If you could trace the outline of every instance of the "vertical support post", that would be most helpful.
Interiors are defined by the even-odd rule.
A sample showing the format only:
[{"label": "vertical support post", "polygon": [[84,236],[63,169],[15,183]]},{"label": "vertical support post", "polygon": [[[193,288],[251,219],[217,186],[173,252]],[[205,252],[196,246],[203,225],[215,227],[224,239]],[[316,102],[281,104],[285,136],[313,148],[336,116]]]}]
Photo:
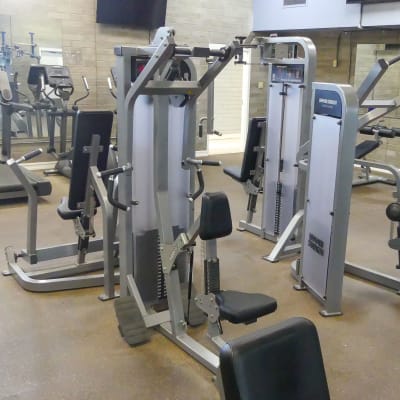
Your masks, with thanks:
[{"label": "vertical support post", "polygon": [[1,152],[2,160],[5,161],[11,157],[11,111],[10,106],[1,105],[2,113],[2,148]]},{"label": "vertical support post", "polygon": [[179,276],[179,272],[175,265],[170,271],[166,265],[171,260],[167,260],[165,256],[166,248],[174,244],[174,235],[173,228],[170,216],[169,193],[168,155],[169,143],[169,100],[168,96],[154,96],[154,182],[155,201],[159,231],[161,256],[168,296],[168,303],[171,316],[171,328],[174,335],[179,335],[185,333],[186,329],[186,325],[184,315],[184,309],[182,300]]},{"label": "vertical support post", "polygon": [[[118,129],[119,167],[128,164],[132,164],[132,143],[133,121],[133,107],[125,103],[126,96],[131,86],[131,57],[122,55],[116,57],[116,70],[118,79],[117,104],[119,111],[117,115],[118,125]],[[128,296],[128,275],[133,275],[133,253],[132,210],[124,212],[119,210],[119,225],[120,233],[119,237],[120,243],[120,290],[121,296]],[[129,204],[132,198],[132,171],[128,171],[119,177],[119,196],[122,203]]]}]

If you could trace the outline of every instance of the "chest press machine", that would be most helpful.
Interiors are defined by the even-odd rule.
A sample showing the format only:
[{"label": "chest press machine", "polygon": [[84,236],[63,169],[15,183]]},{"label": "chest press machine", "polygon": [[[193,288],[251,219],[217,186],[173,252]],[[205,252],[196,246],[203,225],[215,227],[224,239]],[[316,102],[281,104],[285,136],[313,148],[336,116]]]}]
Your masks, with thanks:
[{"label": "chest press machine", "polygon": [[[309,138],[309,118],[311,99],[311,83],[314,79],[316,64],[316,49],[310,39],[301,37],[255,37],[253,33],[246,42],[248,46],[259,47],[261,52],[261,64],[269,66],[268,84],[267,118],[257,118],[250,121],[242,167],[226,167],[224,172],[238,182],[242,183],[248,196],[247,217],[239,222],[239,230],[244,230],[258,235],[265,239],[277,242],[296,213],[303,208],[305,179],[298,167],[297,156],[299,150]],[[295,233],[277,244],[273,252],[265,258],[273,262],[284,256],[298,252],[300,236]],[[258,196],[263,192],[263,200],[261,208],[261,226],[256,225],[253,221]],[[278,48],[284,45],[287,53],[280,55]]]},{"label": "chest press machine", "polygon": [[[116,279],[114,272],[116,244],[115,242],[116,216],[115,206],[121,206],[113,198],[113,180],[108,181],[108,191],[102,180],[123,172],[124,168],[106,171],[106,166],[114,113],[107,111],[78,112],[76,123],[75,147],[73,153],[73,165],[68,198],[64,197],[56,211],[63,220],[72,220],[78,239],[78,243],[42,248],[37,248],[37,221],[38,195],[23,173],[19,164],[27,158],[25,156],[18,160],[10,159],[8,165],[19,180],[28,194],[28,217],[27,248],[16,252],[11,246],[6,248],[8,270],[2,273],[7,276],[11,274],[24,289],[34,292],[47,292],[91,287],[104,285],[105,293],[99,297],[103,300],[115,297],[114,287]],[[99,206],[101,207],[103,222],[103,239],[89,240],[95,235],[93,219]],[[76,264],[45,268],[42,262],[59,260],[76,255]],[[104,258],[86,262],[86,254],[100,251],[104,252]],[[88,274],[99,270],[104,270],[103,274]],[[20,266],[19,261],[23,261]]]},{"label": "chest press machine", "polygon": [[[133,168],[120,177],[119,194],[122,203],[129,204],[132,198],[138,200],[133,207],[120,212],[120,249],[121,297],[114,302],[121,335],[129,344],[135,345],[149,340],[149,328],[156,328],[216,375],[222,399],[239,400],[259,398],[258,393],[270,394],[278,400],[290,398],[297,400],[308,398],[330,399],[317,335],[314,327],[308,320],[294,319],[273,328],[227,343],[221,338],[221,319],[234,323],[250,323],[276,309],[276,300],[264,295],[220,290],[216,239],[230,234],[232,228],[228,200],[222,192],[203,194],[200,216],[194,221],[193,208],[195,200],[200,197],[204,189],[202,166],[216,166],[220,163],[194,159],[194,136],[196,131],[195,108],[197,98],[230,60],[238,48],[236,43],[216,51],[205,48],[178,47],[175,43],[173,29],[161,27],[149,47],[119,47],[115,49],[117,60],[120,166],[132,164]],[[205,293],[195,295],[194,303],[190,300],[194,244],[198,236],[206,242],[206,256],[204,262]],[[208,334],[221,351],[220,357],[191,338],[187,332],[187,324],[197,324],[203,322],[201,318],[192,319],[191,314],[196,306],[208,317]],[[197,80],[191,57],[218,57],[204,76]],[[275,365],[277,360],[283,360],[283,354],[296,355],[296,364],[290,362],[293,368]],[[171,67],[179,63],[182,73],[171,75]],[[199,188],[194,187],[194,176],[198,176]],[[243,369],[256,372],[244,377]],[[145,63],[137,75],[137,63]],[[275,386],[282,378],[286,385]],[[308,368],[301,368],[306,361]]]},{"label": "chest press machine", "polygon": [[[219,290],[219,264],[217,256],[216,239],[230,234],[232,229],[228,200],[223,193],[204,193],[200,217],[194,220],[194,202],[204,191],[204,182],[201,166],[220,165],[215,162],[195,160],[196,102],[199,96],[223,69],[236,53],[238,46],[235,42],[222,49],[180,47],[175,44],[173,29],[160,27],[152,44],[147,47],[119,47],[115,49],[117,60],[119,139],[119,161],[121,165],[132,164],[134,170],[120,177],[119,194],[122,203],[127,204],[134,198],[139,203],[126,212],[120,212],[120,264],[121,298],[116,300],[115,305],[121,334],[129,344],[137,344],[147,340],[150,328],[157,328],[164,334],[208,368],[215,373],[220,363],[216,355],[192,339],[186,332],[187,323],[194,325],[204,322],[203,313],[208,316],[208,335],[220,347],[224,343],[221,337],[221,318],[236,323],[250,323],[276,309],[276,300],[264,295]],[[193,248],[198,237],[206,241],[205,276],[205,292],[192,298],[191,278],[193,265]],[[191,58],[217,56],[216,61],[201,78],[197,79]],[[135,74],[139,62],[145,63],[139,74]],[[199,188],[195,189],[195,176],[199,181]],[[165,309],[158,311],[163,304]]]}]

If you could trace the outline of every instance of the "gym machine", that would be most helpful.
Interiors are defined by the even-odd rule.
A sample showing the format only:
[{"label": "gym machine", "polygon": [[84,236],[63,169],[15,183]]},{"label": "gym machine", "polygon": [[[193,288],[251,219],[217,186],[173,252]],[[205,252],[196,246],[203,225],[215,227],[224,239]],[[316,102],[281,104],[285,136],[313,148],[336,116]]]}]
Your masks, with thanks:
[{"label": "gym machine", "polygon": [[356,145],[355,156],[356,159],[355,164],[360,166],[361,171],[358,177],[353,182],[353,186],[359,186],[380,183],[391,185],[396,185],[396,181],[390,178],[380,175],[371,175],[372,168],[382,171],[388,171],[390,174],[393,166],[377,161],[370,161],[365,159],[365,157],[381,146],[381,138],[393,139],[394,138],[400,136],[400,130],[395,128],[389,128],[378,125],[373,126],[365,126],[359,130],[360,134],[369,135],[375,138],[372,140],[365,140]]},{"label": "gym machine", "polygon": [[[314,78],[316,66],[316,48],[310,39],[301,37],[256,37],[252,34],[243,46],[259,47],[261,52],[261,64],[268,66],[268,95],[266,128],[263,127],[263,120],[258,119],[258,124],[250,122],[247,142],[242,167],[225,167],[224,172],[243,185],[249,196],[246,220],[239,223],[239,230],[245,230],[258,235],[265,239],[275,242],[279,239],[294,215],[303,208],[305,180],[298,168],[297,155],[299,150],[309,138],[309,118],[311,98],[311,83]],[[285,241],[285,246],[276,246],[276,254],[269,256],[275,261],[282,257],[299,251],[299,235],[294,234]],[[254,225],[253,221],[258,196],[263,192],[261,226]]]},{"label": "gym machine", "polygon": [[[196,325],[203,323],[206,315],[208,320],[208,334],[220,348],[224,343],[221,334],[221,318],[236,323],[250,323],[275,310],[277,301],[265,295],[219,290],[219,267],[217,255],[216,239],[228,235],[232,228],[228,201],[223,193],[205,193],[202,199],[202,211],[199,218],[194,221],[194,202],[205,190],[201,165],[220,165],[216,162],[204,162],[194,159],[196,128],[196,101],[240,49],[237,42],[218,50],[200,47],[177,46],[172,28],[160,28],[151,44],[146,47],[133,47],[123,46],[115,48],[118,88],[119,166],[132,164],[133,170],[119,177],[118,197],[120,202],[128,206],[135,199],[136,205],[119,214],[120,264],[120,299],[116,299],[115,306],[121,334],[129,344],[138,344],[149,339],[149,328],[156,328],[215,374],[219,371],[219,357],[190,337],[187,332],[187,324]],[[204,261],[206,290],[201,294],[195,294],[191,283],[194,263],[193,248],[198,236],[205,241],[206,257]],[[196,57],[205,58],[211,56],[217,57],[213,64],[201,78],[197,79],[192,59]],[[200,186],[195,190],[195,176]]]},{"label": "gym machine", "polygon": [[[319,312],[324,316],[342,315],[341,305],[343,280],[344,273],[399,291],[400,287],[400,280],[395,278],[361,266],[346,262],[345,257],[352,186],[354,151],[357,132],[369,123],[382,117],[400,106],[400,98],[389,100],[366,100],[369,94],[389,67],[400,60],[399,56],[390,61],[378,60],[357,91],[348,86],[314,83],[314,106],[309,161],[305,161],[307,172],[307,186],[303,228],[302,256],[292,267],[298,282],[296,289],[307,289],[322,303],[323,309]],[[400,203],[400,171],[392,166],[387,166],[387,170],[392,173],[397,189],[394,195],[398,202],[388,206],[387,215],[395,223],[399,223],[397,208]],[[397,238],[392,237],[388,245],[399,251],[398,240],[400,229],[397,229]],[[369,108],[368,112],[358,115],[360,108]],[[356,164],[363,165],[364,160],[357,160]],[[375,164],[368,161],[369,167]]]},{"label": "gym machine", "polygon": [[[100,297],[101,301],[115,297],[114,285],[118,278],[114,272],[118,244],[115,242],[116,220],[116,207],[122,207],[114,198],[114,177],[119,174],[125,172],[125,167],[112,170],[105,170],[106,166],[113,119],[113,113],[108,111],[93,111],[77,113],[75,140],[75,147],[73,153],[73,164],[68,198],[64,197],[56,211],[63,220],[72,220],[78,239],[77,243],[67,244],[38,249],[36,245],[38,209],[38,195],[23,173],[19,164],[27,158],[23,157],[17,160],[11,159],[6,163],[19,180],[28,194],[28,215],[27,248],[17,252],[10,246],[6,248],[8,270],[2,273],[7,276],[12,275],[23,289],[35,292],[45,292],[92,287],[104,285],[104,293]],[[93,220],[98,207],[100,207],[103,221],[103,239],[90,240],[95,234]],[[76,264],[47,268],[41,262],[58,260],[76,255]],[[103,252],[103,258],[90,261],[85,260],[87,253]],[[103,274],[90,274],[98,270],[104,270]],[[107,190],[104,180],[108,177]],[[31,158],[42,150],[28,156]]]},{"label": "gym machine", "polygon": [[[74,85],[68,67],[62,66],[32,65],[29,72],[28,80],[28,84],[35,98],[35,108],[37,125],[37,129],[42,135],[42,110],[46,111],[49,142],[49,146],[47,152],[52,155],[57,161],[54,169],[44,171],[46,175],[55,174],[60,174],[69,178],[71,177],[71,150],[67,151],[68,129],[68,122],[71,117],[72,132],[71,139],[74,138],[75,121],[78,110],[78,103],[87,98],[90,94],[90,89],[86,77],[83,76],[82,79],[86,93],[81,97],[75,100],[70,110],[68,107],[68,103],[74,91]],[[59,149],[56,152],[55,139],[56,124],[59,123],[60,130]],[[45,92],[47,84],[51,89],[50,93]],[[53,93],[57,99],[52,98]]]},{"label": "gym machine", "polygon": [[[0,167],[0,200],[23,198],[28,197],[24,186],[21,182],[13,173],[7,163],[11,156],[11,133],[12,115],[21,110],[28,112],[32,112],[32,106],[28,104],[15,102],[13,96],[13,92],[10,86],[7,71],[0,71],[0,87],[1,101],[0,101],[2,121],[2,145]],[[20,171],[24,175],[24,179],[28,181],[30,186],[35,193],[38,197],[50,195],[52,189],[51,184],[48,180],[41,177],[22,167],[21,166]]]},{"label": "gym machine", "polygon": [[[35,42],[35,33],[29,32],[30,39],[29,43],[19,43],[12,45],[7,44],[6,32],[2,30],[1,35],[0,58],[0,70],[7,72],[10,86],[12,93],[14,102],[20,103],[20,96],[29,100],[25,94],[19,92],[18,73],[13,71],[13,59],[27,56],[35,60],[39,63],[41,58],[36,54],[38,45]],[[26,111],[20,111],[12,114],[12,128],[11,133],[13,137],[17,137],[21,134],[27,135],[30,139],[33,135],[31,121],[31,113]],[[26,49],[27,46],[29,50]]]}]

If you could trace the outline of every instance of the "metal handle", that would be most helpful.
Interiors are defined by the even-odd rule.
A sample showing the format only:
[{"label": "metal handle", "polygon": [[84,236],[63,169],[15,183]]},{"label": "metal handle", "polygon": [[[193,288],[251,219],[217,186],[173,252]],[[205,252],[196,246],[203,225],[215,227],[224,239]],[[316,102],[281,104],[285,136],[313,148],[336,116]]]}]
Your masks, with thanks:
[{"label": "metal handle", "polygon": [[219,166],[222,164],[221,161],[201,160],[200,160],[188,158],[184,161],[188,164],[196,167],[197,178],[199,182],[199,187],[196,191],[196,192],[192,194],[187,196],[189,201],[193,202],[201,195],[204,190],[205,185],[204,180],[203,172],[202,171],[201,166]]},{"label": "metal handle", "polygon": [[[75,100],[73,104],[73,109],[74,107],[76,108],[78,103],[87,98],[90,94],[90,88],[87,79],[84,75],[82,75],[82,79],[86,93],[85,95]],[[71,96],[73,92],[72,90],[71,94]]]},{"label": "metal handle", "polygon": [[201,169],[197,169],[197,176],[199,183],[199,187],[194,194],[188,196],[188,200],[191,202],[193,202],[201,195],[204,190],[205,185],[204,180],[203,174]]},{"label": "metal handle", "polygon": [[127,205],[121,203],[113,197],[114,191],[114,184],[116,176],[127,171],[133,170],[132,166],[128,164],[124,166],[110,169],[96,173],[99,178],[104,178],[108,177],[107,186],[107,198],[111,205],[123,211],[129,211],[131,207],[129,206],[134,205],[140,204],[136,201],[131,201],[131,204]]},{"label": "metal handle", "polygon": [[202,166],[200,165],[209,166],[221,166],[223,162],[219,161],[203,160],[188,158],[186,158],[185,162],[190,165],[197,166]]},{"label": "metal handle", "polygon": [[110,77],[108,77],[107,80],[108,84],[108,88],[111,95],[116,99],[117,97],[115,93],[114,92],[112,82]]},{"label": "metal handle", "polygon": [[133,167],[129,165],[123,165],[125,166],[110,169],[99,172],[97,172],[97,176],[101,178],[106,178],[106,177],[118,175],[127,171],[129,171],[133,170]]},{"label": "metal handle", "polygon": [[38,148],[40,149],[36,149],[25,154],[16,160],[12,159],[8,160],[7,163],[9,166],[15,163],[18,164],[22,162],[27,161],[38,156],[38,155],[42,154],[43,151],[42,148]]},{"label": "metal handle", "polygon": [[130,210],[130,206],[127,206],[114,199],[113,195],[114,191],[114,186],[115,176],[113,175],[114,176],[110,176],[107,182],[107,198],[111,205],[123,211],[127,211]]},{"label": "metal handle", "polygon": [[82,76],[82,80],[85,88],[88,93],[90,90],[90,89],[86,76]]}]

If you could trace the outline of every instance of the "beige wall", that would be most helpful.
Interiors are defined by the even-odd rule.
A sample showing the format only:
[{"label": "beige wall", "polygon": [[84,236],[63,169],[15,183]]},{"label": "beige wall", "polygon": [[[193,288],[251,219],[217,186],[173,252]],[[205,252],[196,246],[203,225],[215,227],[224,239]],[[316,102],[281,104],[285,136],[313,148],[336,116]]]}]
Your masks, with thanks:
[{"label": "beige wall", "polygon": [[[0,0],[0,14],[23,17],[26,22],[25,32],[38,30],[41,24],[46,25],[48,21],[57,21],[61,34],[63,53],[65,64],[69,66],[76,86],[74,98],[80,97],[84,93],[80,81],[82,73],[87,76],[91,89],[91,96],[82,103],[82,107],[91,108],[115,108],[115,102],[108,92],[107,81],[110,69],[114,63],[113,46],[120,44],[128,44],[143,45],[149,42],[149,31],[95,24],[96,0]],[[247,0],[168,0],[166,24],[175,28],[176,32],[176,38],[179,43],[193,45],[206,45],[210,43],[226,43],[232,41],[235,35],[246,35],[250,31],[252,12],[252,0]],[[199,114],[204,114],[205,103],[203,95],[199,105]],[[40,34],[37,39],[40,46]],[[32,23],[28,21],[32,16]]]}]

